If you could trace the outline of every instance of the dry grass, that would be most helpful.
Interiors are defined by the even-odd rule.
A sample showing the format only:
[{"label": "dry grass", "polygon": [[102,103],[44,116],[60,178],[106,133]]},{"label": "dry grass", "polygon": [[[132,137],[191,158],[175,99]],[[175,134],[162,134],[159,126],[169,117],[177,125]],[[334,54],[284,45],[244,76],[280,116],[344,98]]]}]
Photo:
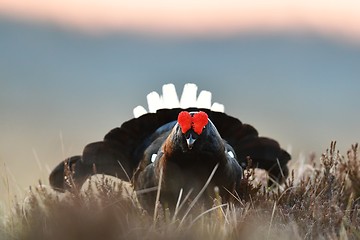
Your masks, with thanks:
[{"label": "dry grass", "polygon": [[58,194],[41,185],[31,189],[28,195],[24,201],[17,201],[10,214],[6,215],[0,228],[0,239],[64,239],[68,240],[77,239],[182,239],[293,239],[360,239],[360,164],[358,154],[358,145],[353,145],[346,155],[342,156],[336,149],[336,144],[332,143],[330,148],[321,156],[320,164],[315,163],[314,157],[310,157],[307,163],[298,164],[294,169],[285,184],[270,189],[263,185],[267,180],[257,176],[253,169],[247,169],[237,201],[230,204],[223,204],[219,197],[215,200],[213,209],[190,212],[183,220],[181,217],[173,218],[168,211],[159,205],[155,217],[146,213],[137,203],[135,195],[126,183],[102,176],[96,178],[81,190],[75,189],[71,192],[63,194]]}]

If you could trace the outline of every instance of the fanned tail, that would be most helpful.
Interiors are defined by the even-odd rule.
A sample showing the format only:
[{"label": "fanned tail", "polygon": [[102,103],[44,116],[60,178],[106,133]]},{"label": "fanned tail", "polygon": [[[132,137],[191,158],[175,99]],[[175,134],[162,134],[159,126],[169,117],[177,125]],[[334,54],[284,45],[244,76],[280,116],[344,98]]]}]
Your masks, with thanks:
[{"label": "fanned tail", "polygon": [[[144,152],[150,143],[147,139],[155,133],[158,134],[172,126],[171,123],[176,121],[178,114],[182,111],[202,111],[206,112],[211,120],[215,125],[221,136],[228,144],[232,146],[236,154],[236,158],[242,166],[246,166],[246,159],[248,156],[253,159],[253,166],[265,169],[275,181],[282,182],[288,174],[288,170],[286,164],[291,158],[289,154],[281,148],[277,141],[267,138],[259,137],[258,132],[250,125],[241,123],[239,119],[229,116],[224,113],[224,105],[216,102],[212,103],[212,96],[211,92],[204,90],[197,94],[198,88],[196,84],[190,83],[184,85],[182,94],[179,101],[174,84],[167,84],[162,87],[162,95],[156,92],[152,92],[147,95],[148,107],[148,111],[142,106],[134,107],[134,114],[135,118],[123,123],[121,126],[113,129],[105,136],[103,141],[92,143],[87,145],[84,150],[82,156],[75,156],[67,159],[56,167],[52,172],[50,176],[50,183],[53,188],[57,190],[62,191],[66,189],[64,175],[66,163],[70,169],[74,169],[74,180],[78,186],[81,186],[88,176],[97,173],[108,174],[128,181],[131,179],[141,160],[144,156]],[[228,153],[234,156],[234,152]],[[162,130],[157,132],[160,127]]]},{"label": "fanned tail", "polygon": [[167,109],[180,108],[184,109],[191,108],[196,108],[207,109],[218,112],[224,112],[224,105],[217,102],[211,103],[212,96],[212,92],[206,90],[202,90],[198,96],[197,94],[198,88],[196,84],[192,83],[188,83],[184,85],[182,94],[180,100],[179,99],[174,84],[167,84],[163,85],[162,90],[162,95],[154,91],[147,95],[148,111],[142,106],[138,106],[134,108],[133,112],[135,119],[147,113],[154,113],[161,109]]}]

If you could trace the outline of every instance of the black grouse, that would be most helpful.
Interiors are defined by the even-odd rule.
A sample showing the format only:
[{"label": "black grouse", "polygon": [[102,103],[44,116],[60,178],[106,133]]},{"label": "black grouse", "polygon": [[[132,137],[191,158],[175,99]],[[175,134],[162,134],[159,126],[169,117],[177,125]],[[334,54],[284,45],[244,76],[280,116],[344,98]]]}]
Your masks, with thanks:
[{"label": "black grouse", "polygon": [[168,84],[163,86],[163,96],[153,92],[148,95],[149,113],[142,107],[134,108],[135,117],[106,134],[103,141],[88,144],[84,149],[82,155],[70,157],[56,167],[50,175],[50,184],[55,190],[64,191],[68,187],[65,180],[65,164],[73,171],[73,179],[77,187],[81,187],[85,180],[93,174],[104,174],[114,176],[133,183],[134,189],[139,193],[138,198],[143,207],[149,211],[154,209],[157,191],[145,189],[155,189],[161,184],[159,201],[173,211],[178,200],[180,191],[185,195],[189,194],[188,201],[193,200],[202,189],[201,202],[210,207],[213,203],[215,185],[219,188],[219,193],[223,201],[229,201],[232,195],[236,195],[248,157],[252,159],[253,166],[267,170],[272,178],[281,183],[288,174],[287,162],[291,159],[289,154],[281,148],[277,141],[264,137],[259,137],[257,130],[250,125],[244,124],[235,118],[223,113],[223,105],[217,103],[211,104],[211,93],[203,90],[197,98],[197,88],[196,84],[186,84],[180,102],[177,97],[174,85]]}]

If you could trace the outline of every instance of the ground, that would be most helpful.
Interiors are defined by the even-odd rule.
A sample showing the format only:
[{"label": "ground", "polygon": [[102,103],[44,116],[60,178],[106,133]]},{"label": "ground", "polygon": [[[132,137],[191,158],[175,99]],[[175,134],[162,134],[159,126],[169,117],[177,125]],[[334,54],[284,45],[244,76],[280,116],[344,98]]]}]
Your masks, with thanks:
[{"label": "ground", "polygon": [[291,174],[285,183],[270,188],[266,186],[267,179],[263,172],[247,169],[242,184],[241,190],[232,203],[223,203],[220,198],[214,200],[213,209],[198,209],[182,216],[173,214],[159,204],[154,214],[149,214],[140,207],[130,185],[115,179],[97,175],[83,188],[60,194],[43,185],[33,187],[25,199],[15,200],[12,209],[1,214],[0,239],[88,239],[227,239],[360,239],[360,162],[357,154],[359,149],[357,144],[353,145],[349,151],[343,155],[336,150],[336,144],[332,143],[329,149],[322,155],[319,164],[313,157],[290,162]]}]

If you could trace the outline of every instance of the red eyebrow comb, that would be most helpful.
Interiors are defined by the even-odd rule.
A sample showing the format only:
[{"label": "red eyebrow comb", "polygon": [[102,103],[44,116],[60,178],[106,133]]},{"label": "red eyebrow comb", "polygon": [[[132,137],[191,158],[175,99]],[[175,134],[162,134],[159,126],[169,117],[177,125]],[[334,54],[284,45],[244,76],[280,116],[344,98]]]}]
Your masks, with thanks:
[{"label": "red eyebrow comb", "polygon": [[192,128],[193,128],[194,132],[200,135],[202,132],[203,128],[207,125],[208,121],[208,116],[205,112],[199,111],[201,112],[195,113],[192,117],[189,112],[185,111],[183,111],[179,113],[178,118],[178,122],[181,128],[183,134],[184,133],[185,133]]},{"label": "red eyebrow comb", "polygon": [[208,121],[208,115],[204,112],[201,111],[197,113],[192,117],[192,125],[193,129],[196,133],[200,135],[202,132],[204,127],[207,125]]},{"label": "red eyebrow comb", "polygon": [[182,132],[182,133],[186,133],[187,131],[191,129],[192,125],[192,118],[189,112],[185,111],[183,111],[179,113],[178,118],[178,122],[181,128]]}]

